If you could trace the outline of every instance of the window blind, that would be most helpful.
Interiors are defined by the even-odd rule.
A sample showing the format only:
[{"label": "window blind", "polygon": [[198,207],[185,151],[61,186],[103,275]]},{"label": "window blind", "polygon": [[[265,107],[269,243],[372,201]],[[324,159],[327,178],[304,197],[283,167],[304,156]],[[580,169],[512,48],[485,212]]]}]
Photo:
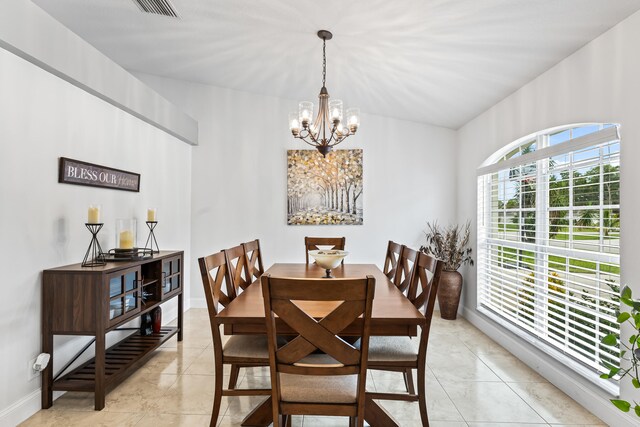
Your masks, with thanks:
[{"label": "window blind", "polygon": [[[615,313],[619,306],[620,256],[620,144],[617,126],[600,125],[586,134],[555,144],[556,135],[540,133],[509,158],[478,169],[478,308],[496,316],[518,334],[536,338],[532,341],[544,350],[550,349],[569,365],[587,367],[590,373],[607,372],[600,360],[619,365],[619,349],[599,343],[603,336],[618,330]],[[566,135],[585,133],[575,130]]]}]

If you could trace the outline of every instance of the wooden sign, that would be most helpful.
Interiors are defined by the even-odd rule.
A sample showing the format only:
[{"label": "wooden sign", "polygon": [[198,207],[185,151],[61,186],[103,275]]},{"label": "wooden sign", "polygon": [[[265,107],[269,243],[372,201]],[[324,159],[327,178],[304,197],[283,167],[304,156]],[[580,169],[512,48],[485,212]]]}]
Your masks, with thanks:
[{"label": "wooden sign", "polygon": [[72,159],[61,157],[59,163],[59,178],[58,182],[72,184],[108,188],[127,191],[139,192],[140,186],[140,174],[107,167]]}]

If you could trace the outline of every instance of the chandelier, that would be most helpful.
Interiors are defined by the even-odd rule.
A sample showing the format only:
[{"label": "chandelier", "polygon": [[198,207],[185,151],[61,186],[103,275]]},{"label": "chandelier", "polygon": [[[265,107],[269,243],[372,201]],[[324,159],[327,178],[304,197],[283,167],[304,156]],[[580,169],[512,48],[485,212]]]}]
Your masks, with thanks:
[{"label": "chandelier", "polygon": [[305,101],[299,103],[299,110],[289,114],[289,125],[293,136],[316,148],[325,157],[335,146],[351,135],[355,134],[360,124],[360,113],[358,108],[351,108],[346,111],[346,123],[343,119],[343,102],[338,99],[331,100],[325,85],[326,81],[326,41],[332,39],[332,33],[321,29],[317,34],[323,41],[323,62],[322,85],[319,96],[318,110],[315,120],[312,120],[314,106],[312,102]]}]

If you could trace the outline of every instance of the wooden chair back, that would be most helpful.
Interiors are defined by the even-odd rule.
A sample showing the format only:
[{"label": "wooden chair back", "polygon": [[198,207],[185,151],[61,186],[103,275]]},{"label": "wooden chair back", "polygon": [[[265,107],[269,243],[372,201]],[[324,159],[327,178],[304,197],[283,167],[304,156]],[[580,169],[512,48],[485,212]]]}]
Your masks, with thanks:
[{"label": "wooden chair back", "polygon": [[418,258],[419,252],[404,245],[403,244],[398,262],[397,271],[394,280],[395,286],[404,294],[408,296],[410,286],[414,279],[415,267]]},{"label": "wooden chair back", "polygon": [[231,248],[223,250],[225,257],[229,278],[229,284],[232,286],[234,294],[232,300],[252,283],[244,248],[242,244]]},{"label": "wooden chair back", "polygon": [[427,254],[420,252],[416,264],[415,272],[408,297],[418,310],[424,309],[424,313],[426,320],[426,324],[423,330],[423,334],[426,330],[427,337],[429,331],[442,271],[444,264],[443,262]]},{"label": "wooden chair back", "polygon": [[[362,420],[364,416],[364,402],[371,315],[375,286],[375,279],[372,275],[361,279],[306,279],[278,278],[263,275],[261,280],[265,307],[272,385],[272,397],[274,408],[274,421],[278,419],[276,411],[278,407],[286,414],[306,411],[310,414],[327,415],[331,414],[355,417]],[[279,373],[303,375],[358,375],[356,404],[298,403],[282,402]],[[329,302],[339,302],[331,312],[319,320],[315,319],[302,309],[303,304],[295,304],[291,301]],[[297,335],[286,344],[278,348],[276,325],[276,315],[292,329]],[[361,344],[358,349],[338,336],[344,329],[354,323],[362,315],[358,332]],[[310,364],[301,360],[319,350],[335,359],[336,363],[328,365]]]},{"label": "wooden chair back", "polygon": [[318,250],[317,245],[332,245],[333,249],[340,250],[345,250],[346,238],[344,237],[305,237],[305,251],[306,263],[309,264],[309,257],[308,250]]},{"label": "wooden chair back", "polygon": [[383,271],[390,281],[394,281],[397,272],[398,266],[398,261],[399,261],[402,248],[402,245],[389,240],[384,265]]},{"label": "wooden chair back", "polygon": [[222,349],[219,326],[215,323],[214,319],[219,312],[218,308],[220,304],[225,308],[235,297],[235,293],[228,280],[228,272],[224,252],[219,252],[198,259],[203,286],[208,309],[210,322],[214,343],[214,349]]},{"label": "wooden chair back", "polygon": [[260,277],[264,272],[264,268],[261,255],[260,241],[257,238],[256,240],[242,244],[245,254],[248,271],[248,277],[250,282],[252,282]]}]

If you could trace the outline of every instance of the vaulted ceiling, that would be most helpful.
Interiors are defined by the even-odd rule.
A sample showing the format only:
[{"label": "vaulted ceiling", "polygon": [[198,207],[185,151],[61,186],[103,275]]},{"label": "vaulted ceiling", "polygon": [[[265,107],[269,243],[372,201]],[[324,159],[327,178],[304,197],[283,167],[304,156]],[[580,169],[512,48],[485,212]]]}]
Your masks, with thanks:
[{"label": "vaulted ceiling", "polygon": [[343,99],[346,106],[359,106],[363,112],[457,128],[552,66],[640,8],[640,0],[322,0],[171,0],[180,14],[180,19],[144,13],[130,0],[32,0],[54,17],[127,69],[163,76],[291,99],[293,111],[297,100],[316,101],[321,84],[321,40],[315,35],[320,28],[332,31],[335,37],[327,43],[327,87],[332,97]]}]

